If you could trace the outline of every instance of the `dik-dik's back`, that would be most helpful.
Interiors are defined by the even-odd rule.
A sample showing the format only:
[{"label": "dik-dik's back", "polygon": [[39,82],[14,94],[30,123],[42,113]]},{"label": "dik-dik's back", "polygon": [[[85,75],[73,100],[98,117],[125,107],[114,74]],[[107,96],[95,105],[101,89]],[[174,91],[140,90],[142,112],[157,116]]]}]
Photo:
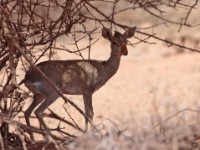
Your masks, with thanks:
[{"label": "dik-dik's back", "polygon": [[[113,36],[111,31],[107,28],[103,28],[102,32],[102,36],[110,41],[111,45],[111,52],[110,57],[107,61],[87,60],[75,60],[59,61],[61,60],[53,61],[46,61],[39,64],[37,66],[55,85],[62,93],[67,94],[73,94],[77,95],[82,94],[84,102],[86,119],[85,120],[86,130],[88,126],[88,121],[92,121],[93,117],[92,94],[102,86],[115,74],[119,67],[121,55],[127,55],[128,53],[126,46],[127,44],[127,39],[133,36],[136,28],[132,28],[128,30],[123,34],[116,32]],[[46,108],[54,102],[59,96],[59,95],[46,81],[36,69],[32,68],[26,73],[24,82],[26,86],[29,90],[33,92],[34,96],[33,102],[25,112],[25,117],[27,125],[31,125],[29,119],[31,114],[35,107],[41,103],[41,105],[35,110],[35,114],[38,119],[40,123],[48,132],[50,135],[50,131],[42,118],[42,114]],[[31,135],[32,139],[33,137],[32,133]]]}]

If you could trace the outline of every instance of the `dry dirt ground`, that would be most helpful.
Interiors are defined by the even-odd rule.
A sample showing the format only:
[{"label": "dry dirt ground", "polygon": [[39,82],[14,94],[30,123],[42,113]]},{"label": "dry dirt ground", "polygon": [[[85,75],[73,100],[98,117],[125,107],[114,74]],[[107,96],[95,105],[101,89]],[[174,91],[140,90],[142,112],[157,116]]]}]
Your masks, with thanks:
[{"label": "dry dirt ground", "polygon": [[[171,135],[178,128],[182,134],[187,126],[196,125],[199,123],[199,113],[195,112],[200,108],[199,98],[200,94],[200,54],[198,53],[187,51],[178,51],[173,47],[168,47],[158,41],[156,45],[141,44],[134,47],[128,47],[129,51],[129,55],[122,58],[118,72],[102,88],[93,95],[94,123],[103,133],[107,132],[110,134],[118,132],[118,130],[123,131],[124,134],[128,136],[140,136],[146,133],[160,131],[160,126],[164,125],[168,130],[174,128],[170,132]],[[109,43],[105,40],[101,40],[93,49],[91,57],[93,59],[107,59],[110,52]],[[64,100],[60,99],[50,106],[53,111],[68,120],[69,118],[63,107]],[[73,107],[68,104],[66,109],[80,126],[84,127],[84,119]],[[83,101],[81,96],[67,96],[83,109]],[[68,54],[56,55],[55,59],[75,59],[74,55],[66,53]],[[86,138],[82,138],[83,142],[79,142],[79,146],[72,144],[73,149],[77,149],[74,147],[83,147],[78,149],[88,149],[81,146],[90,141]],[[45,122],[52,128],[57,127],[59,122],[49,119]],[[71,130],[68,126],[64,125],[65,129],[72,134],[77,134],[77,131]],[[105,148],[107,144],[101,142],[99,148]],[[36,121],[31,123],[36,126],[37,122]],[[27,100],[27,106],[31,100]],[[60,127],[64,127],[62,123]]]},{"label": "dry dirt ground", "polygon": [[[187,150],[192,148],[186,147],[196,140],[194,140],[194,132],[198,135],[200,135],[194,128],[199,128],[200,90],[200,53],[182,50],[175,47],[168,47],[164,44],[157,41],[147,41],[152,42],[156,42],[156,44],[139,44],[134,47],[128,46],[129,56],[122,56],[121,64],[117,73],[99,90],[93,94],[94,123],[103,136],[106,133],[111,136],[107,136],[99,140],[90,135],[82,135],[65,124],[61,123],[60,126],[65,128],[67,132],[81,136],[76,141],[69,144],[69,149],[76,150],[88,149],[95,150],[99,150],[104,149],[108,150],[112,149],[137,149],[135,150],[163,149],[176,150],[183,146]],[[182,28],[182,34],[177,33],[177,28],[171,27],[163,27],[151,29],[160,37],[167,38],[174,42],[180,43],[181,35],[187,37],[186,46],[200,49],[199,40],[199,27],[190,29],[186,28]],[[91,59],[104,60],[108,58],[110,53],[110,45],[108,41],[102,39],[92,47],[91,55]],[[63,99],[59,99],[49,107],[52,111],[70,121],[70,118],[63,107]],[[84,128],[84,118],[71,106],[68,103],[65,107],[77,124]],[[157,23],[148,16],[143,16],[141,24],[136,18],[131,24],[135,24],[138,27],[149,27]],[[67,53],[61,53],[54,56],[54,59],[80,59],[80,57]],[[83,101],[81,96],[66,96],[70,99],[83,109]],[[56,128],[60,122],[54,120],[45,118],[45,121],[50,128]],[[200,21],[196,17],[199,13],[198,8],[196,14],[194,14],[191,22],[196,24]],[[61,40],[60,44],[70,48],[70,46],[65,40]],[[36,119],[32,119],[31,125],[39,126]],[[19,82],[23,77],[25,72],[21,71],[19,74]],[[32,100],[27,98],[24,111]],[[112,136],[121,133],[123,136]],[[79,46],[87,45],[88,41]],[[82,54],[87,58],[87,52]],[[37,135],[38,140],[43,138]],[[170,16],[175,16],[172,11]],[[133,44],[136,39],[132,38]],[[184,145],[187,140],[189,144]],[[24,123],[24,119],[19,120]]]}]

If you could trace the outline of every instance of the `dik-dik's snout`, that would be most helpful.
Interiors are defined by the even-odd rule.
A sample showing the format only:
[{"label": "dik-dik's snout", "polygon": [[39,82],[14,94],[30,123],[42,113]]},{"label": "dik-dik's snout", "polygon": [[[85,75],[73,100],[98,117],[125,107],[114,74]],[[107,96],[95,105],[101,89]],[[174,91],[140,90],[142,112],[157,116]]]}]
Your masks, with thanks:
[{"label": "dik-dik's snout", "polygon": [[121,54],[126,56],[127,54],[128,56],[128,51],[126,45],[123,45],[121,48]]}]

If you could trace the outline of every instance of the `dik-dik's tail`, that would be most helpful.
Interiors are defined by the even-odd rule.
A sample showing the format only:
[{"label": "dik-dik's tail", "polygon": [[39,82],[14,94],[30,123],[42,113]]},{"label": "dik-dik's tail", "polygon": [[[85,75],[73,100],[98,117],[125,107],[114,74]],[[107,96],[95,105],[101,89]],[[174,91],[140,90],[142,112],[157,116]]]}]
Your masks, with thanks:
[{"label": "dik-dik's tail", "polygon": [[3,89],[3,93],[7,93],[3,96],[7,96],[20,86],[22,84],[26,81],[25,80],[24,78],[18,85],[9,85],[4,87]]}]

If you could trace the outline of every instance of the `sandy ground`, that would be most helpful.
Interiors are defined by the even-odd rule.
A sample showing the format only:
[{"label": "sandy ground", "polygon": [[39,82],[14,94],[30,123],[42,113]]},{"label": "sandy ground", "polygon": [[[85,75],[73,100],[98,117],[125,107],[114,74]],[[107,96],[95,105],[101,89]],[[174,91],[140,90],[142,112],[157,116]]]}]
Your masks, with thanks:
[{"label": "sandy ground", "polygon": [[[134,47],[128,47],[129,51],[129,55],[125,57],[122,57],[121,64],[118,71],[100,90],[93,94],[94,122],[98,128],[105,128],[108,132],[117,126],[121,131],[122,129],[131,130],[135,129],[140,130],[153,128],[153,125],[160,121],[164,121],[169,117],[179,111],[186,108],[195,109],[199,109],[200,103],[199,104],[200,88],[200,64],[198,63],[200,59],[200,53],[192,53],[187,51],[182,53],[176,53],[175,48],[169,48],[159,43],[156,45],[137,45]],[[101,40],[93,50],[91,57],[93,59],[104,59],[108,58],[110,52],[109,43],[105,40]],[[70,119],[69,118],[63,107],[63,100],[59,99],[49,108],[66,119]],[[69,112],[78,124],[83,127],[84,125],[84,119],[79,113],[68,104],[66,107]],[[197,114],[187,111],[186,113],[182,113],[181,116],[175,116],[175,120],[179,120],[179,122],[187,120],[187,116],[195,115],[196,118],[189,123],[195,123],[197,120]],[[83,108],[83,101],[81,96],[66,96],[74,101],[77,105]],[[74,59],[74,55],[69,54],[63,55],[64,54],[55,56],[55,59]],[[49,127],[57,127],[59,122],[54,120],[45,120]],[[61,127],[65,127],[66,131],[72,131],[67,125],[61,124]],[[32,122],[33,126],[37,123]],[[27,104],[30,102],[28,99]]]}]

